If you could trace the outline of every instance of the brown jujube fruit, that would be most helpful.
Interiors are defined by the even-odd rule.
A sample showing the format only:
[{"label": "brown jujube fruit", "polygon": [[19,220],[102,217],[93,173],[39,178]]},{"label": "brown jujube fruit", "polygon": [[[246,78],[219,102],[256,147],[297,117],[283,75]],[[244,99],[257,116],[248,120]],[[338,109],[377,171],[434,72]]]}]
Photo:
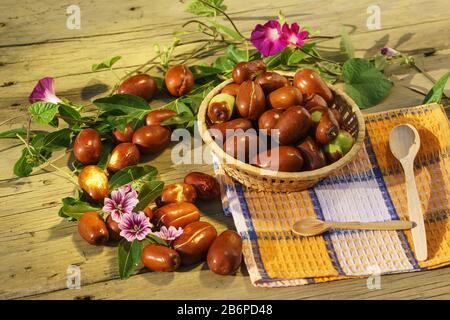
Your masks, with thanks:
[{"label": "brown jujube fruit", "polygon": [[[247,119],[239,118],[237,119],[232,120],[222,123],[218,123],[211,126],[210,129],[215,129],[219,131],[221,133],[223,141],[223,143],[226,139],[227,130],[233,130],[242,129],[244,132],[249,129],[253,128],[253,125],[251,121]],[[214,134],[213,137],[214,139]]]},{"label": "brown jujube fruit", "polygon": [[93,200],[98,201],[103,201],[105,197],[107,197],[109,193],[108,188],[108,179],[104,171],[100,167],[93,165],[88,165],[83,168],[80,172],[78,177],[78,181],[80,188],[86,192]]},{"label": "brown jujube fruit", "polygon": [[306,170],[315,170],[325,166],[326,162],[325,156],[319,145],[315,142],[313,138],[307,136],[297,147],[300,151],[303,157],[304,161],[304,166]]},{"label": "brown jujube fruit", "polygon": [[167,89],[172,96],[178,97],[186,94],[190,92],[194,86],[194,77],[192,73],[188,67],[184,65],[175,65],[170,67],[165,76],[165,84]]},{"label": "brown jujube fruit", "polygon": [[260,116],[260,117],[258,121],[258,126],[260,130],[268,130],[266,134],[271,135],[271,130],[274,129],[279,120],[281,115],[284,111],[281,109],[270,109],[266,111]]},{"label": "brown jujube fruit", "polygon": [[151,221],[153,218],[153,209],[151,207],[147,206],[143,211],[147,218],[148,217]]},{"label": "brown jujube fruit", "polygon": [[229,106],[225,101],[220,101],[222,102],[216,102],[212,103],[208,106],[207,113],[208,118],[214,123],[221,123],[225,122],[229,119],[230,119],[232,114],[232,110]]},{"label": "brown jujube fruit", "polygon": [[121,239],[120,232],[121,231],[119,227],[117,222],[113,220],[111,215],[108,215],[106,222],[106,225],[108,229],[109,235],[109,239],[113,241],[117,241]]},{"label": "brown jujube fruit", "polygon": [[173,242],[173,248],[180,254],[182,265],[190,265],[199,262],[204,259],[212,243],[217,235],[217,231],[210,223],[202,221],[198,221],[188,224],[184,228],[183,234]]},{"label": "brown jujube fruit", "polygon": [[161,194],[161,203],[164,204],[186,202],[194,203],[197,198],[197,193],[195,188],[191,185],[184,183],[173,183],[165,186]]},{"label": "brown jujube fruit", "polygon": [[343,157],[343,153],[341,147],[333,141],[323,146],[323,150],[325,154],[328,164],[334,163]]},{"label": "brown jujube fruit", "polygon": [[132,142],[137,145],[140,151],[145,154],[152,154],[160,152],[170,144],[171,131],[167,128],[163,126],[156,124],[157,125],[144,126],[136,130],[133,136]]},{"label": "brown jujube fruit", "polygon": [[210,270],[217,274],[224,275],[229,275],[235,273],[242,261],[242,240],[240,236],[237,232],[230,230],[226,230],[219,235],[210,246],[207,256],[207,262]]},{"label": "brown jujube fruit", "polygon": [[327,102],[326,102],[324,98],[317,94],[313,94],[309,96],[308,96],[305,101],[305,107],[309,112],[312,108],[319,107],[328,108]]},{"label": "brown jujube fruit", "polygon": [[131,77],[127,79],[118,87],[117,92],[120,94],[129,94],[133,95],[138,96],[148,101],[152,99],[156,95],[158,88],[155,80],[150,75],[146,74],[138,74]]},{"label": "brown jujube fruit", "polygon": [[99,133],[94,129],[88,128],[80,131],[76,138],[73,146],[73,150],[75,158],[80,162],[85,165],[98,163],[102,152],[102,146],[101,139]]},{"label": "brown jujube fruit", "polygon": [[339,125],[332,112],[328,111],[327,113],[322,114],[322,116],[316,129],[315,136],[316,141],[322,144],[326,144],[330,142],[336,138],[339,132]]},{"label": "brown jujube fruit", "polygon": [[240,85],[236,83],[231,83],[222,88],[221,93],[224,93],[229,94],[233,96],[236,96],[238,92]]},{"label": "brown jujube fruit", "polygon": [[[292,172],[301,171],[303,167],[304,161],[302,156],[300,152],[297,148],[290,146],[279,146],[281,147],[269,149],[266,157],[265,152],[258,154],[252,162],[254,164],[259,167],[270,170],[282,172]],[[271,159],[272,153],[276,152],[278,153],[278,167],[275,159]]]},{"label": "brown jujube fruit", "polygon": [[238,84],[240,84],[247,80],[252,80],[260,74],[264,73],[266,70],[266,66],[262,60],[255,60],[248,62],[241,62],[236,65],[233,70],[232,75],[233,81]]},{"label": "brown jujube fruit", "polygon": [[236,99],[236,105],[238,112],[241,116],[241,117],[253,120],[257,120],[260,116],[265,110],[265,96],[261,86],[250,80],[247,80],[242,83],[239,89]]},{"label": "brown jujube fruit", "polygon": [[164,121],[173,117],[177,115],[177,112],[173,110],[165,109],[161,109],[159,110],[154,110],[147,114],[146,119],[146,124],[147,126],[154,125],[158,125],[162,123]]},{"label": "brown jujube fruit", "polygon": [[327,103],[329,107],[333,104],[334,98],[333,94],[325,82],[316,71],[309,69],[301,69],[296,72],[293,81],[293,85],[298,88],[306,99],[310,96],[314,94],[319,94]]},{"label": "brown jujube fruit", "polygon": [[293,106],[284,111],[281,115],[277,123],[274,128],[279,134],[278,139],[280,145],[289,145],[297,143],[301,139],[307,135],[312,123],[311,121],[311,117],[308,111],[304,107]]},{"label": "brown jujube fruit", "polygon": [[112,172],[118,171],[126,167],[138,164],[140,160],[140,152],[137,146],[132,143],[121,143],[115,147],[111,153],[110,158],[108,162],[107,169]]},{"label": "brown jujube fruit", "polygon": [[181,259],[178,253],[173,249],[165,246],[153,244],[150,244],[145,246],[141,254],[141,261],[144,266],[149,269],[154,271],[161,272],[168,272],[175,271],[179,266],[181,262]]},{"label": "brown jujube fruit", "polygon": [[92,245],[99,245],[104,244],[108,241],[109,237],[109,233],[106,224],[97,212],[87,212],[82,214],[78,222],[78,231],[81,237],[85,240]]},{"label": "brown jujube fruit", "polygon": [[163,206],[154,211],[153,217],[153,221],[155,225],[160,227],[164,225],[167,227],[174,226],[175,228],[184,227],[187,225],[200,219],[200,212],[198,208],[193,204],[188,202],[182,202],[180,203],[171,203]]},{"label": "brown jujube fruit", "polygon": [[293,106],[297,106],[302,105],[303,101],[303,97],[299,89],[295,87],[291,86],[285,86],[273,91],[269,95],[269,102],[273,109],[286,109]]},{"label": "brown jujube fruit", "polygon": [[259,143],[259,137],[254,133],[250,133],[246,133],[236,134],[231,136],[227,138],[223,146],[223,150],[234,158],[247,163],[258,153]]},{"label": "brown jujube fruit", "polygon": [[256,83],[260,85],[265,93],[266,94],[268,94],[273,91],[283,87],[289,85],[289,82],[287,78],[275,72],[266,72],[256,77],[255,82]]},{"label": "brown jujube fruit", "polygon": [[212,200],[219,199],[220,195],[220,186],[217,180],[212,176],[205,173],[199,172],[192,172],[186,175],[184,179],[184,183],[192,185],[196,190],[199,199],[207,201]]},{"label": "brown jujube fruit", "polygon": [[125,129],[123,132],[116,128],[112,132],[117,142],[121,143],[126,142],[130,142],[132,141],[132,137],[134,133],[134,129],[133,128],[130,124],[126,124]]}]

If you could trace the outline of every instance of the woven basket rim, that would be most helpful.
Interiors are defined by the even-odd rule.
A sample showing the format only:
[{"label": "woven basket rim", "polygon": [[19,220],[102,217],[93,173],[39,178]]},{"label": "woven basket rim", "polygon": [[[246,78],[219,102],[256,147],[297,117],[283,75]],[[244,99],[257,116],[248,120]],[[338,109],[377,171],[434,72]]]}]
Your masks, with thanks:
[{"label": "woven basket rim", "polygon": [[[245,171],[251,174],[271,178],[275,177],[279,179],[294,180],[301,180],[320,179],[331,174],[334,171],[342,167],[351,161],[357,154],[360,150],[364,142],[365,134],[365,123],[363,115],[359,108],[353,100],[341,90],[333,85],[327,83],[328,87],[332,90],[335,95],[339,95],[350,106],[358,121],[358,128],[357,137],[353,146],[349,152],[336,162],[318,169],[309,171],[289,172],[274,171],[257,167],[243,162],[236,159],[224,151],[212,138],[209,132],[206,122],[206,113],[209,102],[216,94],[220,93],[221,89],[228,84],[233,83],[233,79],[229,79],[224,81],[211,90],[201,103],[198,113],[197,122],[199,132],[205,144],[209,147],[222,163],[229,166],[235,166],[240,170]],[[293,72],[274,71],[278,73],[290,77],[294,76]]]}]

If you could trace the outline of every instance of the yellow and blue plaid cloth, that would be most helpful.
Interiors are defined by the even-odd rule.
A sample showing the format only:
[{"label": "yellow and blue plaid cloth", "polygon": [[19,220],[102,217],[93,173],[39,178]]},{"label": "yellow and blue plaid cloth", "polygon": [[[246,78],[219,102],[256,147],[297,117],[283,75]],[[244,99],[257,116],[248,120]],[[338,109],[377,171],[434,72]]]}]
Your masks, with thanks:
[{"label": "yellow and blue plaid cloth", "polygon": [[[215,167],[223,186],[222,200],[225,213],[232,215],[237,229],[243,239],[243,253],[252,283],[257,286],[292,286],[371,275],[375,273],[383,274],[416,271],[436,268],[450,264],[450,179],[449,172],[450,130],[448,120],[442,107],[436,104],[427,105],[390,111],[366,116],[367,133],[364,147],[353,161],[338,172],[322,181],[313,188],[301,192],[279,193],[249,190],[224,175],[219,165]],[[415,162],[415,177],[423,209],[427,233],[428,261],[418,262],[415,257],[410,231],[332,231],[321,236],[305,238],[292,233],[290,229],[294,222],[303,217],[312,216],[328,221],[365,221],[408,220],[404,175],[400,164],[390,152],[388,141],[391,128],[402,123],[410,123],[416,127],[421,137],[421,147]]]}]

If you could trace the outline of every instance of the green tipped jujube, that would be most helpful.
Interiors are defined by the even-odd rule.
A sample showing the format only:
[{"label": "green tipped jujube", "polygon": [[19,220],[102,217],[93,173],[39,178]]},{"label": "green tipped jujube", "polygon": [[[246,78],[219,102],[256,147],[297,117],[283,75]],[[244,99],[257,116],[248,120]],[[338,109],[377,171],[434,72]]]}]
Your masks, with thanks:
[{"label": "green tipped jujube", "polygon": [[340,130],[338,135],[336,139],[335,139],[333,143],[339,145],[342,151],[343,155],[347,154],[350,150],[354,144],[354,140],[350,133],[344,130]]},{"label": "green tipped jujube", "polygon": [[235,101],[235,97],[229,94],[225,93],[220,93],[212,98],[208,106],[207,114],[209,119],[213,123],[222,123],[228,121],[231,117],[233,113],[234,109]]}]

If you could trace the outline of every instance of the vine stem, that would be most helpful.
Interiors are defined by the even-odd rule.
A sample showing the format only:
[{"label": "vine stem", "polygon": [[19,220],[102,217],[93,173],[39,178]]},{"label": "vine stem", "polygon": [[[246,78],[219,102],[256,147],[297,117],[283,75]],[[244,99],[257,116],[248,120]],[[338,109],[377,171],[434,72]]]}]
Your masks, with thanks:
[{"label": "vine stem", "polygon": [[46,164],[50,166],[59,172],[65,175],[66,176],[65,178],[78,187],[78,182],[74,181],[74,177],[55,165],[50,161],[47,160],[49,159],[46,159],[40,154],[36,150],[33,146],[30,146],[28,142],[23,139],[19,134],[15,135],[22,141],[30,154],[34,154],[37,155],[40,159],[44,161],[44,164],[40,165],[42,166]]},{"label": "vine stem", "polygon": [[338,62],[325,58],[318,56],[316,56],[308,52],[302,48],[299,49],[307,55],[314,58],[319,60],[328,62],[334,64],[341,65]]},{"label": "vine stem", "polygon": [[230,22],[234,29],[239,35],[241,37],[246,40],[248,39],[242,34],[233,21],[227,13],[221,9],[203,0],[198,0],[202,3],[207,6],[216,10],[226,17],[226,19]]}]

